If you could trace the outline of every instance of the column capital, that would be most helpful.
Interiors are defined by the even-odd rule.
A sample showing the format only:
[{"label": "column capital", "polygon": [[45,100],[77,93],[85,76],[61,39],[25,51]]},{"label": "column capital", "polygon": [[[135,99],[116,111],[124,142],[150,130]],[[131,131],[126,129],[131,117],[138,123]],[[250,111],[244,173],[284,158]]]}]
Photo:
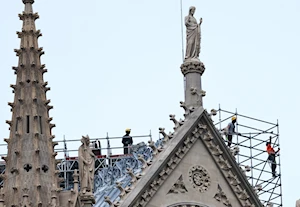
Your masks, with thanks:
[{"label": "column capital", "polygon": [[192,62],[184,62],[181,66],[181,71],[184,76],[189,73],[199,73],[201,76],[204,72],[205,70],[205,66],[204,65],[201,61],[197,62],[199,61],[194,61]]},{"label": "column capital", "polygon": [[28,3],[33,4],[34,2],[34,0],[22,0],[24,4]]}]

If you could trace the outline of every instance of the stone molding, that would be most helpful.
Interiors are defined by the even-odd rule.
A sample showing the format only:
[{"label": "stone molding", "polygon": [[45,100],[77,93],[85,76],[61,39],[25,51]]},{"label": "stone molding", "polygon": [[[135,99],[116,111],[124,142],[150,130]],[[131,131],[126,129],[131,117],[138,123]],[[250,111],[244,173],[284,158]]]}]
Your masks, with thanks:
[{"label": "stone molding", "polygon": [[169,207],[208,207],[208,206],[200,204],[193,203],[189,202],[180,202],[182,203],[177,203],[172,205],[166,206]]},{"label": "stone molding", "polygon": [[224,158],[223,152],[220,148],[220,146],[216,145],[213,141],[213,136],[211,132],[205,124],[199,123],[198,126],[201,129],[197,131],[195,130],[193,133],[197,134],[198,132],[201,137],[208,150],[212,155],[213,158],[228,182],[228,183],[232,188],[238,199],[242,205],[242,207],[255,207],[255,205],[250,202],[248,193],[246,191],[240,184],[241,183],[239,179],[232,170],[232,166],[229,163],[225,156]]},{"label": "stone molding", "polygon": [[[160,130],[163,135],[164,135],[163,142],[164,143],[161,149],[159,154],[155,156],[151,166],[143,169],[142,176],[137,183],[132,184],[133,191],[118,203],[113,203],[115,204],[109,206],[145,206],[150,200],[154,195],[159,188],[169,175],[175,168],[184,156],[191,146],[195,143],[196,139],[195,137],[188,137],[189,131],[191,131],[191,127],[203,112],[205,110],[201,107],[189,110],[189,114],[186,114],[186,118],[183,125],[188,125],[185,127],[180,126],[175,127],[175,132],[168,135],[167,136],[162,127]],[[145,182],[150,184],[142,184]],[[144,178],[145,176],[147,174],[147,178]],[[176,147],[174,149],[174,143]],[[176,126],[176,123],[173,124]],[[184,137],[184,140],[181,138]]]},{"label": "stone molding", "polygon": [[232,206],[226,195],[223,191],[219,184],[218,185],[218,191],[215,195],[214,197],[217,201],[222,202],[225,206],[232,207]]},{"label": "stone molding", "polygon": [[147,189],[143,192],[142,196],[134,203],[133,207],[142,207],[146,206],[146,205],[155,194],[160,187],[179,163],[181,160],[193,145],[196,142],[197,138],[193,136],[192,137],[188,136],[183,143],[176,151],[170,159],[168,159],[167,165],[163,167],[163,168],[158,174],[155,179],[151,182]]},{"label": "stone molding", "polygon": [[241,172],[234,159],[228,150],[226,152],[226,147],[220,138],[215,140],[214,137],[220,136],[214,127],[207,112],[200,107],[188,116],[188,119],[184,120],[184,125],[187,125],[183,128],[179,127],[180,130],[176,130],[171,140],[165,143],[163,152],[157,155],[151,166],[146,168],[146,169],[142,174],[147,174],[147,177],[143,176],[139,181],[132,186],[134,192],[122,199],[118,204],[118,206],[144,207],[156,193],[160,187],[179,163],[196,141],[197,139],[201,139],[217,165],[235,194],[240,203],[240,207],[258,207],[262,205],[258,198],[254,193],[246,178]]},{"label": "stone molding", "polygon": [[189,73],[200,73],[201,76],[204,73],[205,69],[205,67],[203,63],[201,62],[186,62],[182,64],[180,68],[181,68],[181,71],[184,76]]},{"label": "stone molding", "polygon": [[25,4],[28,3],[33,4],[34,2],[34,0],[23,0],[24,5]]},{"label": "stone molding", "polygon": [[186,189],[185,184],[183,180],[183,176],[181,175],[171,188],[167,194],[171,194],[172,193],[176,194],[181,193],[185,193],[189,191]]},{"label": "stone molding", "polygon": [[32,18],[34,20],[38,19],[39,17],[38,13],[27,13],[23,12],[23,13],[18,15],[21,21],[22,20],[26,20],[24,19]]},{"label": "stone molding", "polygon": [[211,181],[210,178],[210,177],[206,169],[203,167],[199,165],[195,165],[197,166],[193,166],[189,171],[189,179],[193,187],[198,189],[200,193],[207,191],[210,186]]}]

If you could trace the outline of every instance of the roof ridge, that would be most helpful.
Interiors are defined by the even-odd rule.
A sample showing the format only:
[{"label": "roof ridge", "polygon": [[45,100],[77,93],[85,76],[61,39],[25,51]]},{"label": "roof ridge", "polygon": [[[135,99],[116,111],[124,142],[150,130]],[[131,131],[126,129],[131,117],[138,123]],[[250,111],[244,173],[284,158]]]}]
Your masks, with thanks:
[{"label": "roof ridge", "polygon": [[165,133],[165,128],[159,128],[159,132],[163,135],[162,141],[163,145],[155,146],[155,142],[151,139],[148,141],[148,145],[152,150],[153,151],[152,156],[153,154],[152,160],[145,160],[143,155],[138,155],[138,160],[142,163],[142,167],[141,168],[142,172],[135,175],[132,171],[132,169],[127,169],[127,174],[129,174],[132,179],[130,188],[128,185],[127,187],[123,189],[119,189],[121,192],[119,196],[120,200],[121,201],[114,201],[116,202],[111,201],[110,197],[108,196],[105,197],[105,202],[109,204],[112,207],[116,207],[121,205],[122,201],[131,191],[137,184],[138,183],[137,181],[141,179],[144,174],[145,176],[145,171],[147,171],[154,161],[156,161],[159,155],[169,146],[170,142],[172,139],[176,134],[180,128],[195,110],[195,108],[193,107],[188,108],[185,103],[186,102],[180,101],[180,107],[182,107],[185,111],[184,115],[182,115],[186,118],[184,120],[180,119],[177,121],[174,114],[170,114],[169,116],[171,121],[173,121],[174,125],[174,132],[171,132],[168,134]]}]

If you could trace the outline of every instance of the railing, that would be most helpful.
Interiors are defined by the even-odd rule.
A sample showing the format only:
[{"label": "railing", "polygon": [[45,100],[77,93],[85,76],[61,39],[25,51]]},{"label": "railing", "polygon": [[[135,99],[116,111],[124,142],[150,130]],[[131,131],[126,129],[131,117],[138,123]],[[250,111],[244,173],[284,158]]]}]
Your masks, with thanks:
[{"label": "railing", "polygon": [[[150,135],[132,136],[133,143],[137,143],[130,146],[122,146],[122,137],[109,137],[107,132],[107,136],[103,138],[90,138],[91,146],[92,150],[96,156],[95,163],[95,173],[99,169],[111,166],[114,166],[117,161],[123,158],[132,156],[130,153],[138,148],[138,145],[144,145],[141,143],[146,143],[150,140],[152,140],[151,130],[149,134]],[[69,188],[69,184],[73,181],[72,175],[75,169],[78,169],[78,149],[81,144],[81,139],[72,139],[66,140],[65,137],[61,140],[55,140],[58,144],[55,148],[55,152],[59,153],[56,158],[61,162],[57,166],[58,170],[60,170],[60,177],[63,177],[65,181],[62,187]],[[5,162],[0,160],[0,174],[5,174]],[[7,144],[0,144],[0,153],[7,151]],[[93,142],[99,141],[101,146],[97,148],[93,147]],[[128,149],[128,154],[124,154],[124,149]],[[0,177],[0,187],[4,183]],[[0,155],[1,157],[7,155],[3,153]]]}]

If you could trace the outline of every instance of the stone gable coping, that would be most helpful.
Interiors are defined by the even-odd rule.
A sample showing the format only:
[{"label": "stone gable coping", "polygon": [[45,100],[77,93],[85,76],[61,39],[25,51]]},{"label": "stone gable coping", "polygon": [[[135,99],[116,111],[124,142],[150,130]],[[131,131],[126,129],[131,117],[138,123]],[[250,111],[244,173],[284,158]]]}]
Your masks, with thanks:
[{"label": "stone gable coping", "polygon": [[[185,119],[183,125],[176,129],[172,139],[165,143],[164,150],[160,150],[160,153],[150,162],[146,162],[142,160],[144,168],[137,182],[132,184],[130,192],[125,195],[116,203],[110,203],[110,206],[118,206],[127,207],[131,206],[136,207],[142,207],[146,205],[155,194],[159,188],[179,163],[180,161],[193,145],[198,138],[202,138],[203,142],[215,161],[217,165],[232,188],[243,207],[258,207],[262,205],[259,199],[248,182],[245,176],[241,171],[234,158],[225,145],[221,136],[214,126],[208,113],[201,107],[199,107]],[[216,139],[213,137],[219,137]]]}]

